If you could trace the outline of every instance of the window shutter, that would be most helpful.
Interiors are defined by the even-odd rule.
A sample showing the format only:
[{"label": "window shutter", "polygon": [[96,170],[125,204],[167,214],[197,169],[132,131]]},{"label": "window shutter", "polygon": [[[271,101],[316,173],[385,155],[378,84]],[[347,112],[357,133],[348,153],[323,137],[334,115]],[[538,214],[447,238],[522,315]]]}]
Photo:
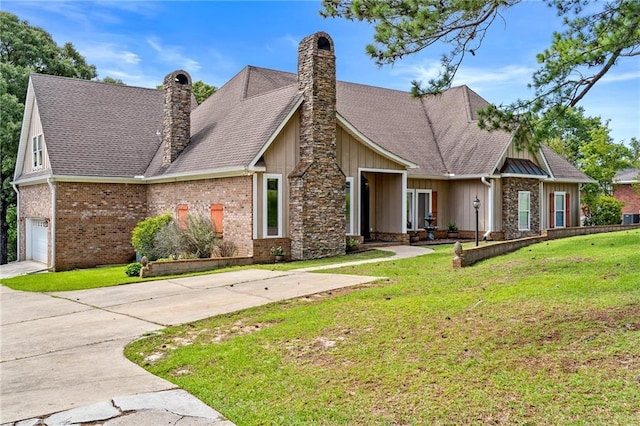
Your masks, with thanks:
[{"label": "window shutter", "polygon": [[550,193],[549,202],[550,211],[549,216],[549,228],[554,228],[555,226],[555,212],[554,208],[555,200],[555,194],[556,193],[552,192]]},{"label": "window shutter", "polygon": [[188,206],[184,204],[180,204],[177,209],[178,211],[178,227],[182,229],[185,229],[187,225]]},{"label": "window shutter", "polygon": [[218,236],[222,236],[223,232],[223,204],[212,204],[210,208],[211,210],[211,220],[215,232]]},{"label": "window shutter", "polygon": [[565,227],[569,227],[571,226],[570,221],[570,194],[567,192],[565,195]]},{"label": "window shutter", "polygon": [[432,214],[435,219],[436,219],[433,224],[433,226],[437,226],[438,225],[437,216],[438,218],[437,211],[437,191],[432,191]]}]

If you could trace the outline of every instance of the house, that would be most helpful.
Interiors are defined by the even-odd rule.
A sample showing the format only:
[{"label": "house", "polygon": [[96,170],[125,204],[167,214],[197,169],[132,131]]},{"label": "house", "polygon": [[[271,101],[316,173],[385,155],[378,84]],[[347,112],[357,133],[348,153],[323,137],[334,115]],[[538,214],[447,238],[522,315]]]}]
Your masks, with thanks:
[{"label": "house", "polygon": [[346,235],[362,240],[409,242],[408,231],[423,229],[429,213],[442,233],[448,222],[455,221],[463,235],[474,235],[476,214],[471,202],[478,196],[481,203],[478,213],[480,235],[495,239],[511,239],[539,234],[545,228],[579,225],[580,185],[592,180],[545,146],[535,152],[517,151],[511,133],[482,131],[477,125],[477,111],[488,103],[466,86],[451,88],[439,96],[416,99],[406,92],[336,81],[334,43],[328,34],[320,32],[304,38],[299,45],[297,74],[247,66],[204,102],[196,106],[191,93],[191,76],[181,69],[166,75],[163,91],[34,74],[30,76],[14,184],[19,200],[19,259],[38,259],[56,270],[129,262],[134,256],[129,234],[139,220],[169,211],[179,219],[190,213],[211,215],[217,231],[237,244],[240,254],[268,261],[270,246],[282,245],[291,259],[308,259],[344,253]]},{"label": "house", "polygon": [[634,168],[629,168],[618,171],[613,182],[613,197],[622,202],[623,202],[622,212],[623,216],[623,223],[640,223],[640,169]]}]

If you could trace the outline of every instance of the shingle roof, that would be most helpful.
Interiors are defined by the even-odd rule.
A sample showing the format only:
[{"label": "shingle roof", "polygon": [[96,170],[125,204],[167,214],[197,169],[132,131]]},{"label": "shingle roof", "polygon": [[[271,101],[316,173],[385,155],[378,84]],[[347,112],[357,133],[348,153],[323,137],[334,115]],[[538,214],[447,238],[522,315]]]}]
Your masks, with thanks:
[{"label": "shingle roof", "polygon": [[131,177],[144,173],[151,159],[160,146],[160,138],[155,134],[161,127],[163,93],[157,90],[118,85],[54,76],[32,74],[31,78],[40,114],[51,167],[53,174],[116,177]]},{"label": "shingle roof", "polygon": [[[161,129],[163,100],[163,91],[33,74],[32,79],[42,118],[50,160],[55,174],[132,177],[136,175],[155,176],[196,173],[228,168],[244,168],[250,164],[301,98],[295,74],[248,66],[191,112],[191,142],[169,167],[162,167],[162,146],[157,131]],[[419,166],[409,170],[409,174],[447,177],[451,175],[492,175],[505,149],[511,141],[511,135],[502,131],[487,132],[478,128],[476,111],[489,104],[466,86],[452,88],[437,96],[416,99],[407,92],[338,81],[337,86],[337,112],[368,139],[383,148]],[[555,178],[586,181],[590,179],[545,146],[543,152]]]},{"label": "shingle roof", "polygon": [[628,169],[621,170],[617,172],[613,182],[640,182],[640,169],[636,168],[626,168]]},{"label": "shingle roof", "polygon": [[578,182],[596,182],[594,180],[584,173],[579,170],[566,160],[547,146],[543,144],[542,148],[542,152],[548,163],[554,178],[557,179]]}]

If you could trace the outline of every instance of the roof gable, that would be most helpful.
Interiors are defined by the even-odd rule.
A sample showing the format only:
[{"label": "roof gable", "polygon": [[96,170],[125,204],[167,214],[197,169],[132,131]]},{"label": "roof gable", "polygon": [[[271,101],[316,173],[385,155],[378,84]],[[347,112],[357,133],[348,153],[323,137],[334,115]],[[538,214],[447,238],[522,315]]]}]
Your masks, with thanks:
[{"label": "roof gable", "polygon": [[38,104],[52,171],[57,175],[124,177],[132,177],[143,173],[160,144],[160,138],[157,134],[161,127],[163,95],[161,91],[54,76],[32,74],[30,78],[33,86],[34,96]]}]

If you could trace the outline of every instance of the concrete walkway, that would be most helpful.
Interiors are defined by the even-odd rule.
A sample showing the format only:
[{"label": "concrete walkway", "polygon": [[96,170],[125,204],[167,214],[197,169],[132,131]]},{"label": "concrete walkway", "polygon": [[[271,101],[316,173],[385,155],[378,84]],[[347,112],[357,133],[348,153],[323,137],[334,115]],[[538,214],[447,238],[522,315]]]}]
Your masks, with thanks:
[{"label": "concrete walkway", "polygon": [[[0,396],[0,422],[4,424],[37,425],[100,423],[107,425],[132,425],[183,424],[232,425],[217,412],[174,385],[149,373],[126,359],[123,354],[124,346],[141,335],[171,325],[180,324],[278,301],[371,282],[380,277],[317,273],[305,271],[275,271],[251,269],[226,273],[148,282],[123,286],[46,294],[15,291],[2,286],[0,290],[0,376],[2,386]],[[432,252],[426,248],[400,246],[384,248],[396,252],[396,256],[361,263],[379,262],[422,255]]]},{"label": "concrete walkway", "polygon": [[47,265],[36,261],[28,260],[29,261],[11,262],[5,265],[0,265],[0,279],[10,278],[21,275],[30,274],[40,272],[47,271]]}]

